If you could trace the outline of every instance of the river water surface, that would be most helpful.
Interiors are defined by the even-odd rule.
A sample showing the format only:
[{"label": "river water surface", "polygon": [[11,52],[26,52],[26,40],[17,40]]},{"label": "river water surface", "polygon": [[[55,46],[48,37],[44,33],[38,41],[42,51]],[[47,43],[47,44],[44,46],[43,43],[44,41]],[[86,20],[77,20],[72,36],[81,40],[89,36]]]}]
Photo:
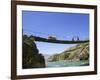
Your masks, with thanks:
[{"label": "river water surface", "polygon": [[81,66],[89,66],[89,60],[85,60],[77,61],[72,60],[74,61],[62,60],[61,60],[59,61],[47,62],[46,63],[46,67],[68,67]]}]

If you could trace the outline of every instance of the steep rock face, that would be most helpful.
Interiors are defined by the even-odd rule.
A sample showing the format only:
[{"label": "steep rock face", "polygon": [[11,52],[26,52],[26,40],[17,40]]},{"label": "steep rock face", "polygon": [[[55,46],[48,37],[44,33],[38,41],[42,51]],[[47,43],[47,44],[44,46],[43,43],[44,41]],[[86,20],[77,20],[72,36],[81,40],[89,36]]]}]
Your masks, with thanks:
[{"label": "steep rock face", "polygon": [[66,50],[61,53],[57,54],[54,55],[49,57],[48,60],[48,61],[52,62],[53,61],[66,60],[88,60],[89,58],[89,42],[85,42],[87,43],[82,43],[70,48]]},{"label": "steep rock face", "polygon": [[22,56],[23,58],[22,59],[23,63],[22,61],[23,65],[22,67],[23,69],[32,68],[40,68],[45,67],[45,63],[44,56],[41,54],[39,52],[36,46],[36,45],[28,36],[24,35],[23,38],[23,50],[22,54],[23,52]]}]

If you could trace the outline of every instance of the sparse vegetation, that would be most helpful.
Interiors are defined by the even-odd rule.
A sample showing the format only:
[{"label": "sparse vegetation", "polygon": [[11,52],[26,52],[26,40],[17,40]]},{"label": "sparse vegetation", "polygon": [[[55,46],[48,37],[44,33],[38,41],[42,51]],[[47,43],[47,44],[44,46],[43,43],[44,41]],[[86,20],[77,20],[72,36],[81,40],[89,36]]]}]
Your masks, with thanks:
[{"label": "sparse vegetation", "polygon": [[23,69],[32,68],[40,68],[45,67],[45,63],[44,56],[41,54],[39,52],[35,43],[26,35],[24,35],[23,38],[23,51],[22,58],[23,56],[22,60],[23,58],[22,62],[23,60],[22,64],[23,63],[22,67]]},{"label": "sparse vegetation", "polygon": [[89,42],[87,42],[85,43],[77,44],[77,45],[70,48],[66,50],[61,53],[57,54],[54,55],[49,57],[48,60],[50,62],[64,60],[88,60],[89,58]]}]

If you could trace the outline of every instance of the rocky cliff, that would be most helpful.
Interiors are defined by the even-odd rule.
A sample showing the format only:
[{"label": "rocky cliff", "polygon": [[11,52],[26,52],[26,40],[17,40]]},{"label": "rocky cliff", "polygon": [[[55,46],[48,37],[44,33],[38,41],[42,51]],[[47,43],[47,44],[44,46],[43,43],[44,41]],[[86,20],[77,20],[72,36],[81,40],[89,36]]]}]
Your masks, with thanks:
[{"label": "rocky cliff", "polygon": [[63,60],[88,60],[89,58],[89,42],[85,42],[87,43],[82,43],[72,47],[66,50],[61,53],[59,53],[49,57],[48,60],[49,62]]},{"label": "rocky cliff", "polygon": [[23,63],[22,67],[23,69],[32,68],[40,68],[45,67],[45,63],[44,56],[38,52],[40,51],[38,50],[36,45],[34,41],[30,39],[27,35],[24,35],[23,38],[23,46],[22,59],[22,63]]}]

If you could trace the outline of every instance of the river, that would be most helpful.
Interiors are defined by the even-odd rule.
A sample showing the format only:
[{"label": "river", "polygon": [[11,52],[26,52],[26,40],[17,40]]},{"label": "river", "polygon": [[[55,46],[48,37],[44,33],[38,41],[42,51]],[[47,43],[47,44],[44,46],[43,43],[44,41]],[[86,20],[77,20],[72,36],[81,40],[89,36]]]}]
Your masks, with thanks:
[{"label": "river", "polygon": [[84,60],[78,61],[72,60],[74,61],[66,60],[61,60],[59,61],[47,62],[46,63],[46,67],[68,67],[81,66],[89,66],[89,60]]}]

